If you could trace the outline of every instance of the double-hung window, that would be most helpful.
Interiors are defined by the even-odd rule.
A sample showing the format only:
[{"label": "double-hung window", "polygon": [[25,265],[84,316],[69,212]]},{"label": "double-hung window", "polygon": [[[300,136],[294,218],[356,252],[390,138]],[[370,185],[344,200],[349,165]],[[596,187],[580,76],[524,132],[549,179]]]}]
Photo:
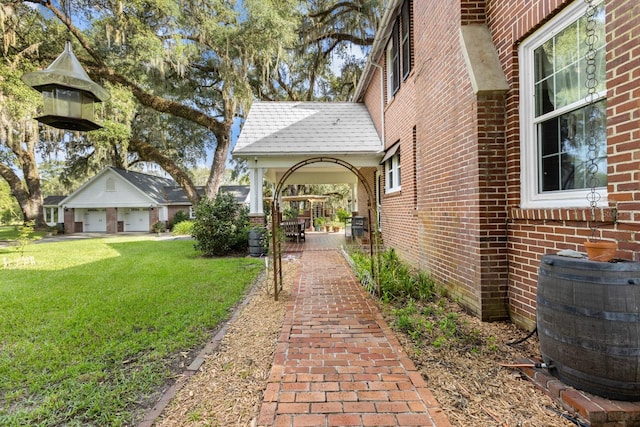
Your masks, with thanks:
[{"label": "double-hung window", "polygon": [[405,0],[402,5],[400,12],[393,25],[390,39],[388,43],[386,53],[388,100],[396,93],[400,86],[401,80],[406,78],[409,74],[412,65],[411,60],[411,27],[410,0]]},{"label": "double-hung window", "polygon": [[[593,185],[592,177],[593,163],[597,166],[596,176],[599,195],[606,195],[607,166],[606,151],[605,26],[604,1],[597,6],[594,23],[597,37],[591,53],[595,53],[595,71],[594,78],[588,79],[586,54],[590,51],[586,41],[586,5],[583,1],[577,0],[521,44],[519,51],[521,70],[520,82],[521,158],[522,189],[521,198],[523,208],[589,206],[586,190]],[[595,84],[597,99],[592,105],[587,98],[587,86]]]},{"label": "double-hung window", "polygon": [[401,172],[400,153],[398,148],[394,154],[387,159],[384,163],[385,173],[385,192],[388,193],[396,192],[401,190]]}]

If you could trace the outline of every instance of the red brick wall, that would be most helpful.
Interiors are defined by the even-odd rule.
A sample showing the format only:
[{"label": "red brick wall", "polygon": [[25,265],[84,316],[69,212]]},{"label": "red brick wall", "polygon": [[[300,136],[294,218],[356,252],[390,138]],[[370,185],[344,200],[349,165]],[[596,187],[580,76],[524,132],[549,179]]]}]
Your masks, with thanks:
[{"label": "red brick wall", "polygon": [[109,207],[106,210],[106,233],[111,234],[117,234],[117,208]]},{"label": "red brick wall", "polygon": [[459,43],[460,4],[456,2],[415,2],[415,29],[417,66],[416,92],[421,94],[416,103],[419,114],[417,130],[418,184],[418,213],[421,249],[420,266],[426,268],[440,284],[444,286],[469,309],[482,318],[489,320],[501,316],[484,312],[481,297],[483,290],[481,260],[482,256],[479,181],[479,168],[477,132],[478,103],[472,89]]},{"label": "red brick wall", "polygon": [[419,254],[418,247],[415,243],[418,227],[415,206],[416,177],[414,172],[415,168],[414,131],[417,124],[416,120],[417,107],[416,109],[415,88],[416,68],[412,67],[411,71],[405,80],[401,82],[400,88],[392,98],[387,100],[385,107],[385,149],[399,142],[399,149],[401,165],[401,191],[385,194],[385,183],[384,168],[381,168],[382,178],[380,187],[382,194],[381,227],[383,234],[383,240],[386,247],[393,247],[401,258],[413,265],[419,265]]},{"label": "red brick wall", "polygon": [[183,211],[188,217],[189,213],[189,206],[178,206],[174,205],[172,206],[168,206],[167,212],[168,218],[167,224],[168,223],[169,224],[173,220],[175,216],[179,211]]},{"label": "red brick wall", "polygon": [[[520,209],[520,145],[518,115],[519,96],[517,52],[518,44],[571,2],[558,0],[546,1],[539,0],[524,2],[487,1],[487,19],[511,88],[506,100],[507,205],[509,209],[508,259],[509,265],[509,304],[512,320],[527,329],[535,326],[535,299],[540,258],[543,254],[565,249],[584,251],[582,243],[590,234],[587,221],[592,216],[589,209]],[[632,0],[607,0],[607,62],[608,197],[610,209],[599,209],[597,215],[602,237],[616,239],[619,243],[618,257],[637,260],[640,247],[636,242],[635,233],[640,227],[640,220],[635,213],[640,207],[640,169],[639,132],[640,90],[635,82],[640,76],[640,48],[635,40],[640,36],[640,22],[633,18],[640,13],[640,4]]]},{"label": "red brick wall", "polygon": [[148,212],[149,212],[149,224],[150,230],[148,231],[153,231],[152,226],[159,221],[159,212],[158,208],[150,208]]},{"label": "red brick wall", "polygon": [[370,115],[378,133],[378,135],[382,137],[383,130],[382,129],[382,119],[383,113],[380,98],[382,96],[381,87],[382,85],[382,90],[386,90],[386,86],[384,78],[381,83],[381,70],[379,67],[375,67],[376,69],[374,74],[371,79],[364,98],[364,102],[367,106]]},{"label": "red brick wall", "polygon": [[[417,268],[430,272],[435,279],[481,318],[489,320],[510,316],[519,325],[531,329],[535,324],[535,299],[539,262],[543,254],[565,249],[584,251],[581,243],[591,234],[586,221],[592,216],[589,209],[520,209],[520,148],[518,44],[572,2],[568,0],[486,1],[462,0],[458,2],[432,2],[414,1],[414,63],[412,72],[385,109],[385,147],[401,141],[402,192],[383,196],[382,225],[384,242]],[[640,87],[637,82],[640,77],[640,19],[640,3],[633,0],[607,0],[607,50],[608,208],[597,210],[597,221],[603,237],[619,241],[618,257],[640,261],[640,247],[635,240],[640,227]],[[505,94],[477,96],[473,93],[459,44],[459,26],[463,24],[484,22],[489,26],[510,89]],[[364,98],[374,120],[378,120],[380,83],[376,74]]]},{"label": "red brick wall", "polygon": [[73,208],[64,208],[64,230],[65,234],[71,234],[75,232],[76,232],[75,227],[75,212]]},{"label": "red brick wall", "polygon": [[[440,284],[446,287],[471,310],[486,320],[506,317],[507,284],[505,212],[504,199],[499,190],[504,188],[504,111],[502,98],[488,97],[478,100],[472,90],[459,44],[460,5],[453,2],[414,2],[414,65],[411,73],[393,99],[388,101],[385,112],[385,147],[400,141],[402,191],[382,196],[382,227],[384,244],[394,248],[402,258],[417,268],[429,271]],[[372,83],[365,99],[370,111],[375,111],[379,84]],[[475,9],[468,8],[467,20],[477,20],[484,10],[473,1]]]}]

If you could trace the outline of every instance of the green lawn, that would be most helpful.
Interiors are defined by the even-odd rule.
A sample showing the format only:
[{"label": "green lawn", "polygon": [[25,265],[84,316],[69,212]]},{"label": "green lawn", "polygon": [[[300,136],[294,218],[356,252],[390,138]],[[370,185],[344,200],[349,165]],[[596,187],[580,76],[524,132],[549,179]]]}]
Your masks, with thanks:
[{"label": "green lawn", "polygon": [[[83,426],[132,425],[139,422],[145,407],[152,404],[163,384],[172,378],[171,365],[181,361],[181,354],[204,344],[215,327],[227,316],[263,268],[263,263],[253,258],[200,258],[193,248],[193,240],[160,241],[147,237],[109,238],[33,244],[27,246],[24,257],[33,257],[35,265],[14,267],[19,254],[14,248],[0,248],[0,425]],[[1,270],[4,257],[10,261],[11,268]]]},{"label": "green lawn", "polygon": [[[0,227],[0,241],[14,240],[18,238],[19,234],[18,226],[14,225],[4,225]],[[37,231],[33,233],[36,236],[43,236],[48,233],[45,231]]]}]

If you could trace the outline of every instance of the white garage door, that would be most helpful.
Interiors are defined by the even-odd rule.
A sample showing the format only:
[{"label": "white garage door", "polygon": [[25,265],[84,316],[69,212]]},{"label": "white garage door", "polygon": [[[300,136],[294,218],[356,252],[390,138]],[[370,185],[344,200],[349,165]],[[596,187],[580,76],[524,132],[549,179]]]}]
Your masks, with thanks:
[{"label": "white garage door", "polygon": [[106,209],[90,209],[85,212],[83,224],[83,232],[106,232]]},{"label": "white garage door", "polygon": [[124,232],[149,232],[150,229],[149,224],[149,213],[147,209],[143,208],[132,208],[125,211],[124,222]]}]

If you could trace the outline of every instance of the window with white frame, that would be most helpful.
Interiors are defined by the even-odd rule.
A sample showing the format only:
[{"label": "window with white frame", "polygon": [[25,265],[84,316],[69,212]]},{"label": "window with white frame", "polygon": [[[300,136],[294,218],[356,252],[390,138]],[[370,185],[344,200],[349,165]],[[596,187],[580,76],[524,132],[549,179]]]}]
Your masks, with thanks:
[{"label": "window with white frame", "polygon": [[56,223],[58,223],[58,208],[56,207],[46,207],[48,208],[44,208],[44,212],[45,222],[49,224]]},{"label": "window with white frame", "polygon": [[195,219],[196,217],[196,207],[192,206],[190,206],[189,209],[189,218],[191,219]]},{"label": "window with white frame", "polygon": [[400,154],[399,149],[384,162],[385,174],[385,192],[388,193],[399,191],[401,190],[401,171]]},{"label": "window with white frame", "polygon": [[[606,200],[607,159],[606,154],[605,25],[604,1],[598,5],[594,20],[597,37],[595,47],[595,80],[587,82],[587,64],[585,56],[589,50],[586,41],[586,5],[583,1],[577,0],[521,44],[519,51],[520,68],[521,172],[521,200],[523,208],[589,206],[586,189],[591,188],[590,169],[592,157],[597,165],[598,193]],[[596,84],[598,99],[592,106],[587,100],[587,84]],[[590,152],[590,145],[596,149]]]}]

